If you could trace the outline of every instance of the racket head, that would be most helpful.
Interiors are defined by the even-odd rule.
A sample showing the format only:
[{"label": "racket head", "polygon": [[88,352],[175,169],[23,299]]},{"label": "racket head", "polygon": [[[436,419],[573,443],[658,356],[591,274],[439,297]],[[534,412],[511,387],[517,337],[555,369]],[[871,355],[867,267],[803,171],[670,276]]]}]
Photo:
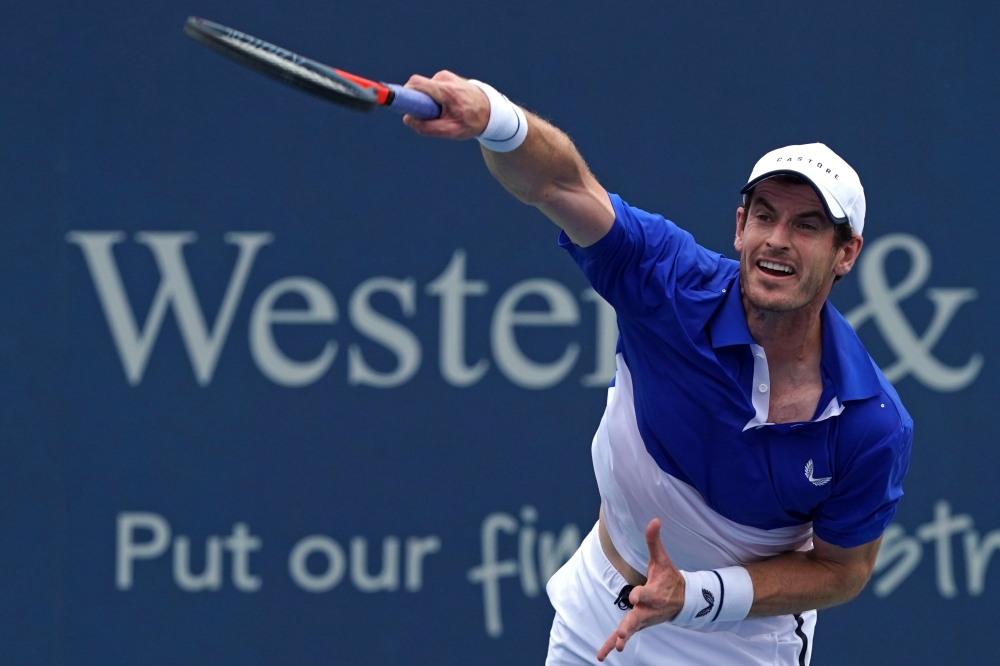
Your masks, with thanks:
[{"label": "racket head", "polygon": [[191,16],[185,21],[184,31],[189,37],[234,61],[278,81],[328,101],[354,110],[366,112],[372,111],[378,103],[378,91],[372,88],[363,86],[341,75],[332,68],[231,28],[200,18]]}]

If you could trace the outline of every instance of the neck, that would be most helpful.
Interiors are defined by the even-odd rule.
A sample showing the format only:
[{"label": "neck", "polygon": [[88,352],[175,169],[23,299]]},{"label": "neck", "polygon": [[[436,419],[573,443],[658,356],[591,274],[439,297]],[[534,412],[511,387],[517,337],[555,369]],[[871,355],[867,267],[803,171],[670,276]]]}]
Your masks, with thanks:
[{"label": "neck", "polygon": [[755,342],[764,348],[769,364],[773,369],[779,366],[792,367],[804,364],[818,366],[822,348],[821,311],[826,300],[824,296],[796,310],[785,312],[778,312],[762,310],[753,306],[744,294],[742,298],[750,333]]}]

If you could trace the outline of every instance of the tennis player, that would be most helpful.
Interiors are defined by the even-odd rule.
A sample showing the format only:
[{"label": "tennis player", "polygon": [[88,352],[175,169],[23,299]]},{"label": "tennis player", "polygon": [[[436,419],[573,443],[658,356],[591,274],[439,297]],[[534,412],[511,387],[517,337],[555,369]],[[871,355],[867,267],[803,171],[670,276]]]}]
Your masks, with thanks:
[{"label": "tennis player", "polygon": [[913,421],[847,322],[826,299],[835,281],[850,271],[861,249],[866,200],[856,171],[823,144],[791,146],[768,153],[754,167],[735,215],[736,262],[698,246],[690,234],[663,218],[635,208],[602,188],[566,135],[542,119],[519,108],[488,85],[441,71],[431,79],[415,76],[406,85],[431,95],[444,109],[440,120],[403,119],[420,134],[458,139],[478,138],[490,173],[516,198],[539,209],[561,228],[560,242],[582,269],[597,292],[616,308],[619,327],[616,378],[591,450],[602,502],[599,520],[578,551],[548,582],[547,591],[555,611],[546,664],[556,666],[607,662],[634,665],[809,664],[817,609],[844,603],[859,594],[871,575],[882,534],[894,515],[909,460]]}]

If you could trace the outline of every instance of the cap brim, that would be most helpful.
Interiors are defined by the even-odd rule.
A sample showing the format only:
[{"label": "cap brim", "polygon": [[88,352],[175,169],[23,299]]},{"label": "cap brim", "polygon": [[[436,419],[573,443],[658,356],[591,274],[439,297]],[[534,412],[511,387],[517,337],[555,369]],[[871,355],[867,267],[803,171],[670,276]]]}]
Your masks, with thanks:
[{"label": "cap brim", "polygon": [[812,187],[817,194],[829,219],[835,224],[849,224],[849,219],[841,206],[829,191],[800,171],[789,169],[781,169],[765,173],[751,180],[739,192],[744,195],[755,186],[764,180],[781,175],[791,175],[803,180]]}]

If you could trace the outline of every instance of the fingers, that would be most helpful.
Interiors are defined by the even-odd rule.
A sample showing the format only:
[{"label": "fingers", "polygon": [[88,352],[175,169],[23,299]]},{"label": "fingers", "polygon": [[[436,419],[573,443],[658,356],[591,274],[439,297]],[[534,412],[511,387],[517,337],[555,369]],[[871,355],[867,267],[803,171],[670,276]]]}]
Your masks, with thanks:
[{"label": "fingers", "polygon": [[619,652],[624,650],[626,642],[634,632],[624,629],[626,620],[623,620],[622,624],[612,633],[599,650],[597,654],[598,661],[603,661],[610,653],[613,649]]},{"label": "fingers", "polygon": [[439,103],[441,103],[446,95],[445,86],[459,82],[464,81],[464,79],[446,70],[443,70],[436,73],[431,79],[420,75],[412,75],[405,85],[405,87],[417,90],[425,93],[429,95]]},{"label": "fingers", "polygon": [[645,537],[647,542],[651,565],[655,563],[660,566],[671,567],[673,566],[660,537],[660,529],[661,523],[658,518],[654,518],[649,524],[646,529]]},{"label": "fingers", "polygon": [[487,127],[490,116],[490,102],[484,92],[467,80],[448,71],[439,71],[432,79],[419,75],[412,75],[404,87],[425,93],[441,106],[441,115],[438,119],[423,121],[407,116],[404,120],[406,125],[423,135],[461,140],[480,136]]},{"label": "fingers", "polygon": [[452,82],[464,80],[463,78],[447,70],[441,70],[434,75],[433,80],[438,81],[443,81]]},{"label": "fingers", "polygon": [[616,646],[618,638],[618,630],[615,630],[597,652],[597,660],[603,662],[605,659]]},{"label": "fingers", "polygon": [[462,126],[457,121],[447,119],[425,120],[421,120],[407,113],[403,118],[403,122],[418,133],[425,136],[449,138],[465,138]]},{"label": "fingers", "polygon": [[632,604],[633,608],[641,603],[648,602],[647,586],[635,586],[629,595],[629,603]]},{"label": "fingers", "polygon": [[660,542],[660,535],[659,533],[661,525],[661,521],[657,518],[653,518],[647,526],[645,533],[645,537],[648,543],[652,543],[653,541]]},{"label": "fingers", "polygon": [[403,117],[403,122],[409,127],[417,132],[418,134],[427,135],[428,133],[427,123],[423,120],[417,118],[409,114],[405,114]]},{"label": "fingers", "polygon": [[436,81],[420,75],[414,74],[407,82],[404,87],[420,91],[431,96],[434,100],[440,104],[443,100],[443,93],[441,81]]},{"label": "fingers", "polygon": [[[650,555],[649,578],[646,584],[635,586],[629,594],[629,601],[633,607],[625,616],[616,631],[606,640],[597,653],[598,660],[603,662],[613,649],[622,652],[628,640],[638,631],[646,627],[673,619],[679,607],[675,598],[678,582],[683,580],[667,553],[660,537],[660,519],[653,519],[647,527],[645,534]],[[681,587],[681,599],[679,603],[683,604],[683,587]]]},{"label": "fingers", "polygon": [[416,117],[410,114],[405,114],[403,117],[404,124],[418,132],[420,134],[427,134],[427,122]]},{"label": "fingers", "polygon": [[603,661],[613,648],[619,652],[623,651],[628,640],[638,631],[645,627],[648,613],[639,609],[632,609],[625,616],[619,626],[609,637],[598,651],[597,655],[598,661]]}]

